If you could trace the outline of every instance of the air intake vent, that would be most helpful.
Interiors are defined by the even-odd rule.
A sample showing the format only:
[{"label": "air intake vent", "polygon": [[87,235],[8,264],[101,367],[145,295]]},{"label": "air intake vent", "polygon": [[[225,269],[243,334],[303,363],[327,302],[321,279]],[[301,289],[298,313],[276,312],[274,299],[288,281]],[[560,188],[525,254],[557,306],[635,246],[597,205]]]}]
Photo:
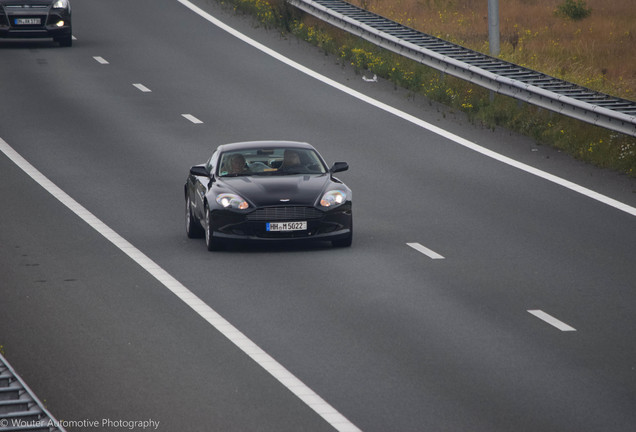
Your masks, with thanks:
[{"label": "air intake vent", "polygon": [[313,207],[287,206],[279,206],[277,207],[267,207],[259,209],[247,215],[247,219],[251,221],[290,221],[299,220],[318,219],[322,217],[324,213]]},{"label": "air intake vent", "polygon": [[30,5],[26,4],[28,5],[9,5],[5,6],[5,8],[10,9],[46,9],[49,7],[46,5]]}]

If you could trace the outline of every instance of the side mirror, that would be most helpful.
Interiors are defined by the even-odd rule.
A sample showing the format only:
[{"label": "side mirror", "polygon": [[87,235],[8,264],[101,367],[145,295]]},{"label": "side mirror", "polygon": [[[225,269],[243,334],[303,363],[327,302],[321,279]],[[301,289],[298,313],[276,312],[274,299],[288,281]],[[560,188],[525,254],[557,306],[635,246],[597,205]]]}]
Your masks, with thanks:
[{"label": "side mirror", "polygon": [[196,176],[211,177],[210,173],[208,172],[204,166],[192,166],[190,170],[190,174]]},{"label": "side mirror", "polygon": [[345,171],[349,169],[349,166],[347,162],[335,162],[331,168],[330,169],[330,173],[335,173]]}]

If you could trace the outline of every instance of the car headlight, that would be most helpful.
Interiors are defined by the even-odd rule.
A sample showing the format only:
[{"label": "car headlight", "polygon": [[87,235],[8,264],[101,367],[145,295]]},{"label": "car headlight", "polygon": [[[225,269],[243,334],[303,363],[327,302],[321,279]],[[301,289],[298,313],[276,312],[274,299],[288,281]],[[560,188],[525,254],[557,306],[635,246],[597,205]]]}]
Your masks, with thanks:
[{"label": "car headlight", "polygon": [[346,197],[346,192],[339,190],[333,190],[326,192],[323,196],[320,201],[320,205],[324,207],[334,207],[342,204],[346,201],[347,195]]},{"label": "car headlight", "polygon": [[249,205],[243,198],[235,194],[227,193],[223,193],[216,196],[216,202],[220,205],[225,208],[234,208],[242,210],[248,209]]},{"label": "car headlight", "polygon": [[69,4],[68,0],[57,0],[53,3],[52,8],[59,9],[63,9],[68,8]]}]

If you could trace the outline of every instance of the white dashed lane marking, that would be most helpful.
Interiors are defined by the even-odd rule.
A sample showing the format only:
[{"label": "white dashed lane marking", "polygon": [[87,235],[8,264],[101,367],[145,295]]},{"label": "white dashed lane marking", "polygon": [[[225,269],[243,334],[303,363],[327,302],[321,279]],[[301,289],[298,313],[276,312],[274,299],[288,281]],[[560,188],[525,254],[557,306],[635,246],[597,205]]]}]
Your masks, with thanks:
[{"label": "white dashed lane marking", "polygon": [[445,259],[445,257],[427,248],[419,243],[407,243],[407,245],[425,255],[432,259]]},{"label": "white dashed lane marking", "polygon": [[541,310],[528,310],[529,313],[562,331],[576,331],[576,329],[546,313]]},{"label": "white dashed lane marking", "polygon": [[194,116],[190,114],[182,114],[183,117],[195,124],[203,124],[203,121],[200,120]]},{"label": "white dashed lane marking", "polygon": [[146,93],[151,92],[151,90],[142,84],[138,83],[136,83],[132,85],[141,91]]},{"label": "white dashed lane marking", "polygon": [[100,56],[95,56],[93,57],[98,63],[103,64],[109,64],[109,62],[102,57]]}]

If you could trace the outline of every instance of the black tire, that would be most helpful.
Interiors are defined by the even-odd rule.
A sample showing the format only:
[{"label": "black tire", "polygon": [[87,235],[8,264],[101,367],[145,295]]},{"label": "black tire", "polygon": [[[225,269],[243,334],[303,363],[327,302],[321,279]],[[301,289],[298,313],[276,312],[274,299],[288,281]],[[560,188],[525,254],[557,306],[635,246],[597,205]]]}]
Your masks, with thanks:
[{"label": "black tire", "polygon": [[345,238],[340,240],[336,240],[332,241],[332,246],[337,248],[341,248],[350,247],[352,244],[352,235],[350,234],[349,236]]},{"label": "black tire", "polygon": [[71,47],[73,42],[72,37],[72,35],[69,35],[64,37],[56,39],[60,46],[61,47]]},{"label": "black tire", "polygon": [[188,238],[200,238],[204,236],[204,231],[199,222],[193,217],[191,207],[190,198],[186,197],[185,211],[185,215],[186,233]]},{"label": "black tire", "polygon": [[353,233],[353,222],[351,222],[350,227],[350,231],[347,237],[343,238],[344,239],[336,240],[332,241],[332,246],[335,247],[340,248],[349,247],[352,245]]},{"label": "black tire", "polygon": [[206,203],[205,210],[205,220],[204,224],[205,240],[208,251],[216,251],[221,249],[221,245],[218,239],[214,238],[212,230],[210,228],[210,221],[211,213]]}]

